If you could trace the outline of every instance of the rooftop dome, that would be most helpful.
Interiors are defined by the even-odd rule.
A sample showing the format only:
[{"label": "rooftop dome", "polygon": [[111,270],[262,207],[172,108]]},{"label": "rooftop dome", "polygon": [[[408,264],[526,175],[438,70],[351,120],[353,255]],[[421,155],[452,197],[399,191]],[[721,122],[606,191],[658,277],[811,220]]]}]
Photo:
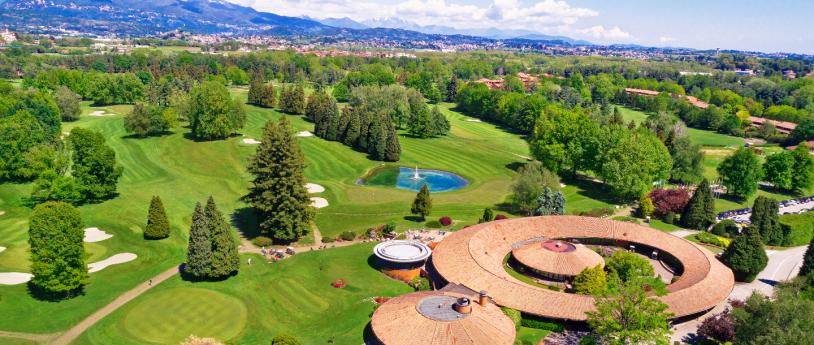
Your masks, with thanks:
[{"label": "rooftop dome", "polygon": [[426,245],[417,241],[397,240],[380,243],[374,247],[374,254],[381,259],[391,262],[400,263],[408,263],[421,262],[425,260],[430,256],[431,252],[430,248]]},{"label": "rooftop dome", "polygon": [[484,306],[469,300],[467,296],[452,292],[431,291],[411,293],[394,298],[383,304],[377,309],[372,318],[371,327],[377,339],[385,345],[442,344],[465,345],[510,345],[514,343],[516,333],[514,324],[495,304],[488,303]]},{"label": "rooftop dome", "polygon": [[534,241],[526,243],[512,250],[512,254],[517,261],[526,266],[540,272],[557,276],[572,277],[578,275],[583,269],[598,266],[596,265],[604,266],[604,260],[600,255],[589,249],[581,245],[577,245],[561,240],[544,240],[542,241]]}]

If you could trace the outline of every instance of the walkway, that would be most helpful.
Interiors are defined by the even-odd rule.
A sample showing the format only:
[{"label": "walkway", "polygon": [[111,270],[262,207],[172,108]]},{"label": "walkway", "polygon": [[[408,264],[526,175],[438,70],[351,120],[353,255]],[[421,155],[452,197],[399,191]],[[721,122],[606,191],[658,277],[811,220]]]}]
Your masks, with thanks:
[{"label": "walkway", "polygon": [[60,345],[67,345],[72,342],[88,329],[96,323],[130,301],[139,296],[154,286],[155,286],[179,273],[179,267],[174,267],[156,276],[151,279],[152,283],[146,282],[142,283],[133,289],[121,295],[104,307],[98,310],[76,325],[58,337],[49,344]]},{"label": "walkway", "polygon": [[[766,268],[759,274],[756,280],[750,283],[736,283],[736,284],[728,299],[744,300],[756,291],[768,296],[772,294],[774,286],[779,282],[791,279],[796,276],[802,262],[807,246],[802,246],[779,250],[767,250],[769,261]],[[696,336],[695,332],[702,321],[711,315],[723,311],[729,304],[728,300],[721,303],[706,314],[694,320],[688,321],[675,326],[673,329],[672,341],[693,342]]]}]

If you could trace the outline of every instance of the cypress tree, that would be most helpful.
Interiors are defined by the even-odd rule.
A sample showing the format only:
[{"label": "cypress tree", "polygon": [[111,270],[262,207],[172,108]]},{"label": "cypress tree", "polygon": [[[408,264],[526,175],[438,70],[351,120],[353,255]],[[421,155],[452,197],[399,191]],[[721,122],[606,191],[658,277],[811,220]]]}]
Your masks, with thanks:
[{"label": "cypress tree", "polygon": [[685,207],[681,219],[684,226],[689,228],[701,230],[706,230],[709,226],[715,222],[714,199],[708,182],[705,178],[698,187],[693,195]]},{"label": "cypress tree", "polygon": [[153,196],[150,205],[148,213],[148,221],[144,233],[144,237],[148,239],[162,239],[168,237],[170,234],[170,228],[165,209],[159,196]]},{"label": "cypress tree", "polygon": [[29,241],[31,257],[31,272],[34,276],[31,280],[31,285],[44,293],[66,296],[83,287],[88,281],[88,270],[85,260],[85,252],[83,244],[84,232],[82,228],[82,220],[79,211],[71,205],[63,202],[46,202],[36,206],[32,213],[29,228]]},{"label": "cypress tree", "polygon": [[211,266],[211,259],[212,255],[211,250],[211,239],[210,228],[200,203],[196,203],[195,209],[192,216],[192,223],[190,229],[189,241],[187,253],[187,261],[184,272],[195,278],[204,278],[208,276]]},{"label": "cypress tree", "polygon": [[479,223],[488,222],[494,220],[494,215],[492,210],[490,209],[492,208],[485,208],[482,216],[479,220]]},{"label": "cypress tree", "polygon": [[231,227],[225,220],[222,214],[217,208],[214,199],[210,195],[204,212],[204,216],[209,226],[211,237],[211,268],[209,273],[209,277],[216,278],[222,278],[237,273],[240,265],[240,259],[238,253],[238,245],[231,233]]},{"label": "cypress tree", "polygon": [[411,213],[416,215],[420,215],[422,220],[424,220],[426,216],[431,214],[432,202],[427,184],[424,184],[421,189],[417,194],[413,202],[411,209]]},{"label": "cypress tree", "polygon": [[281,117],[277,125],[272,121],[267,122],[264,131],[262,142],[259,146],[256,153],[249,163],[248,170],[254,177],[249,193],[243,198],[253,206],[258,219],[259,228],[262,233],[271,235],[273,239],[286,242],[295,241],[308,233],[307,227],[313,216],[313,209],[305,187],[305,179],[303,173],[305,165],[303,153],[288,121],[285,117]]},{"label": "cypress tree", "polygon": [[814,271],[814,236],[808,246],[803,258],[803,262],[798,275],[803,276],[807,275],[813,271]]},{"label": "cypress tree", "polygon": [[386,151],[387,137],[386,129],[382,128],[382,124],[378,122],[373,122],[370,127],[368,139],[368,145],[367,145],[371,158],[375,160],[384,160]]},{"label": "cypress tree", "polygon": [[361,125],[359,112],[355,111],[352,108],[348,113],[348,122],[342,142],[346,145],[351,147],[355,147],[360,135]]},{"label": "cypress tree", "polygon": [[764,243],[771,245],[782,245],[784,238],[783,231],[779,221],[779,206],[776,200],[762,196],[760,196],[755,199],[750,219],[751,225],[760,235]]},{"label": "cypress tree", "polygon": [[456,75],[453,74],[447,86],[446,101],[448,102],[452,102],[454,101],[457,94],[458,82]]},{"label": "cypress tree", "polygon": [[388,122],[387,129],[387,136],[386,143],[384,161],[397,162],[400,158],[400,154],[401,150],[399,140],[395,129],[392,124]]},{"label": "cypress tree", "polygon": [[721,260],[726,265],[733,271],[737,280],[746,282],[750,282],[754,280],[759,272],[765,268],[768,262],[768,258],[764,250],[760,235],[757,230],[750,227],[746,231],[735,238],[722,255]]}]

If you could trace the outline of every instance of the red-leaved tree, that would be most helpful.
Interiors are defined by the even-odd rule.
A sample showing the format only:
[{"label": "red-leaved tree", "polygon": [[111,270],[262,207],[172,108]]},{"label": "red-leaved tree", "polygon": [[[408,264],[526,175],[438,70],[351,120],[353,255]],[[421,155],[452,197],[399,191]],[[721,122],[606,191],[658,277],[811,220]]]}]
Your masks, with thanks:
[{"label": "red-leaved tree", "polygon": [[697,335],[720,342],[718,343],[734,342],[736,334],[735,331],[734,319],[729,308],[726,308],[723,312],[711,316],[705,319],[698,328]]},{"label": "red-leaved tree", "polygon": [[671,211],[676,214],[680,214],[691,197],[686,189],[655,189],[649,193],[648,196],[653,202],[655,209],[654,213],[658,216],[663,216]]}]

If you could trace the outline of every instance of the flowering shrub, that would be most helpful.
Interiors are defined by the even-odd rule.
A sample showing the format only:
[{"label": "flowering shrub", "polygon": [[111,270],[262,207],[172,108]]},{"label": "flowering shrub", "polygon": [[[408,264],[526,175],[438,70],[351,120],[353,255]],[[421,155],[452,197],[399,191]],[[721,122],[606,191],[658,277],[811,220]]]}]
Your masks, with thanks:
[{"label": "flowering shrub", "polygon": [[499,220],[508,219],[507,215],[499,214],[495,216],[494,220]]},{"label": "flowering shrub", "polygon": [[264,236],[259,236],[252,240],[252,241],[255,246],[262,247],[267,247],[272,245],[273,243],[272,239],[269,238]]},{"label": "flowering shrub", "polygon": [[452,220],[451,218],[447,216],[444,216],[439,219],[439,223],[443,226],[448,226],[452,224]]},{"label": "flowering shrub", "polygon": [[670,212],[677,214],[681,213],[691,197],[686,189],[655,189],[649,193],[648,196],[652,201],[655,207],[654,215],[663,216]]}]

